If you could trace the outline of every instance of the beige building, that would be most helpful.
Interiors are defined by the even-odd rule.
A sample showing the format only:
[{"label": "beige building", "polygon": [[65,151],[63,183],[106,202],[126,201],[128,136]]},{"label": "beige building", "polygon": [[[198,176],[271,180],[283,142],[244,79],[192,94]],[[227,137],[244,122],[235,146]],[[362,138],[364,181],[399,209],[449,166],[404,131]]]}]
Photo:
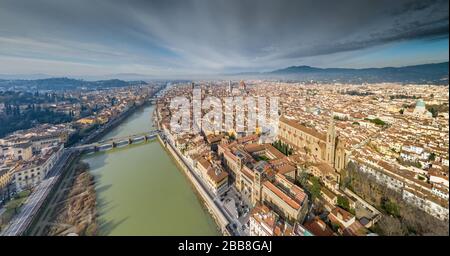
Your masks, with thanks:
[{"label": "beige building", "polygon": [[223,170],[218,166],[213,164],[205,158],[201,157],[195,162],[195,164],[197,171],[213,193],[219,195],[227,191],[228,187],[228,173]]},{"label": "beige building", "polygon": [[2,152],[3,150],[3,155],[7,158],[19,161],[22,160],[26,160],[24,161],[31,159],[31,158],[33,154],[32,148],[32,144],[28,142],[24,142],[26,143],[19,143],[9,146],[4,146]]},{"label": "beige building", "polygon": [[0,167],[0,191],[5,188],[11,182],[12,178],[12,169],[11,171],[10,167]]},{"label": "beige building", "polygon": [[323,161],[327,163],[339,172],[340,171],[345,168],[348,160],[348,154],[345,150],[344,144],[338,135],[333,120],[331,123],[326,134],[321,133],[311,128],[307,127],[292,120],[282,117],[279,123],[278,138],[285,143],[289,144],[291,146],[296,150],[305,152],[312,155],[318,160]]},{"label": "beige building", "polygon": [[278,214],[284,218],[290,220],[297,220],[302,221],[307,212],[308,204],[308,197],[301,188],[293,184],[287,177],[295,176],[296,168],[285,161],[286,157],[269,144],[249,144],[243,145],[233,142],[229,144],[221,144],[218,148],[219,156],[221,156],[224,166],[230,170],[235,179],[235,186],[243,195],[248,197],[253,205],[257,205],[258,203],[267,205]]},{"label": "beige building", "polygon": [[306,172],[320,179],[321,182],[328,188],[335,193],[340,193],[338,192],[339,188],[340,176],[329,164],[322,162],[318,163],[312,164],[306,168]]},{"label": "beige building", "polygon": [[243,193],[250,196],[251,202],[255,205],[258,203],[263,203],[268,205],[284,218],[292,220],[297,220],[302,221],[306,215],[307,211],[308,197],[301,188],[295,185],[280,174],[276,174],[272,181],[261,179],[261,175],[258,171],[252,172],[246,166],[242,170],[242,175],[239,180],[236,181],[236,188]]},{"label": "beige building", "polygon": [[356,218],[355,216],[341,208],[336,207],[329,213],[328,217],[332,224],[339,226],[339,233],[345,236],[366,236],[369,232]]},{"label": "beige building", "polygon": [[273,181],[265,181],[262,185],[262,189],[260,201],[264,203],[269,205],[285,218],[289,220],[299,221],[300,223],[303,222],[308,210],[308,197],[302,189],[286,179],[285,177],[279,174],[276,174]]},{"label": "beige building", "polygon": [[42,135],[34,136],[31,140],[34,153],[35,152],[40,152],[42,149],[54,146],[58,144],[64,143],[66,142],[68,138],[67,136],[67,132],[61,132],[59,133],[52,134],[46,135]]},{"label": "beige building", "polygon": [[296,235],[294,231],[294,227],[287,223],[283,221],[279,221],[279,217],[276,213],[271,210],[266,206],[262,205],[256,205],[252,210],[249,220],[249,232],[250,236],[292,236]]},{"label": "beige building", "polygon": [[34,156],[31,160],[20,163],[15,172],[14,173],[14,180],[18,191],[31,188],[37,185],[44,179],[47,174],[53,167],[59,159],[62,153],[63,149],[63,145],[52,148],[43,154],[38,156]]}]

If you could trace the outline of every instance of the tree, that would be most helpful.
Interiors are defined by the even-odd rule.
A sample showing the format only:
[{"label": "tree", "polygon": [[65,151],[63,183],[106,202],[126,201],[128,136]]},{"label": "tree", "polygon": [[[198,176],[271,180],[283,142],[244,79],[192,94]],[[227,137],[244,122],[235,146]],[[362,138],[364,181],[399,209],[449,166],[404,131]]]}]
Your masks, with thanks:
[{"label": "tree", "polygon": [[387,198],[382,198],[381,206],[388,214],[393,216],[395,217],[399,217],[400,215],[399,209],[398,205],[394,202],[393,202]]},{"label": "tree", "polygon": [[314,202],[312,210],[312,213],[317,216],[317,215],[321,215],[325,210],[324,204],[323,200],[319,200],[315,202]]},{"label": "tree", "polygon": [[332,228],[333,232],[338,233],[340,229],[340,226],[339,225],[335,223],[331,223],[331,230]]},{"label": "tree", "polygon": [[347,198],[343,196],[338,196],[337,201],[337,205],[344,209],[348,211],[350,210],[350,207],[349,202]]},{"label": "tree", "polygon": [[399,219],[389,216],[383,216],[377,224],[377,231],[383,235],[390,236],[401,236],[406,234],[405,230],[402,224]]},{"label": "tree", "polygon": [[427,107],[427,109],[430,113],[431,111],[432,117],[434,117],[434,118],[438,116],[438,112],[439,112],[437,108],[433,106],[429,107]]},{"label": "tree", "polygon": [[282,140],[278,140],[274,142],[273,141],[272,146],[273,146],[281,152],[287,156],[292,154],[293,153],[293,149],[287,144],[280,141]]},{"label": "tree", "polygon": [[382,235],[405,235],[409,234],[426,235],[443,235],[448,236],[449,232],[449,222],[440,220],[434,217],[414,206],[402,200],[402,195],[384,185],[377,183],[374,177],[368,174],[358,171],[358,165],[350,161],[346,168],[342,173],[342,177],[349,177],[352,190],[354,192],[372,205],[378,205],[386,212],[393,216],[385,216],[376,224],[374,231]]},{"label": "tree", "polygon": [[297,180],[301,187],[305,188],[307,184],[307,181],[309,176],[307,172],[306,171],[302,171],[298,174],[297,179]]},{"label": "tree", "polygon": [[429,155],[428,160],[431,161],[435,161],[436,154],[433,152]]},{"label": "tree", "polygon": [[318,198],[320,195],[321,190],[321,186],[319,181],[317,177],[312,177],[311,180],[312,184],[310,192],[313,199]]},{"label": "tree", "polygon": [[374,124],[382,126],[386,125],[386,123],[380,119],[379,118],[375,118],[375,119],[370,120],[370,122],[374,123]]}]

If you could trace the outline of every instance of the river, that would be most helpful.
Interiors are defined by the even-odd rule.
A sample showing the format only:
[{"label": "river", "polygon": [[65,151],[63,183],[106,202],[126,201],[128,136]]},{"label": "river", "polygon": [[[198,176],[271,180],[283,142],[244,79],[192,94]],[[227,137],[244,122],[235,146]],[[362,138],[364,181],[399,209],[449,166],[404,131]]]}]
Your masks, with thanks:
[{"label": "river", "polygon": [[[96,184],[99,231],[99,235],[220,235],[215,222],[199,200],[188,180],[178,168],[173,160],[156,140],[144,144],[131,146],[106,152],[99,152],[84,156],[82,160],[90,165],[90,169],[96,180]],[[121,124],[104,136],[103,139],[134,134],[147,131],[153,129],[153,124],[151,116],[155,106],[151,105],[136,111]]]}]

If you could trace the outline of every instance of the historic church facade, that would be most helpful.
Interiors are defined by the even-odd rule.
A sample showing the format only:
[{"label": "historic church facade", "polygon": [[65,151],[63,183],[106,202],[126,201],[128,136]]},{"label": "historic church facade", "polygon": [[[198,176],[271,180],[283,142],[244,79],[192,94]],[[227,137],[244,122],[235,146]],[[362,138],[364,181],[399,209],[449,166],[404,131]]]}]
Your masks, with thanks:
[{"label": "historic church facade", "polygon": [[298,151],[302,151],[312,155],[319,160],[327,163],[339,172],[345,168],[348,157],[345,149],[344,144],[338,135],[333,121],[332,120],[326,134],[321,133],[313,129],[286,118],[282,117],[279,123],[278,138],[282,141],[288,144]]}]

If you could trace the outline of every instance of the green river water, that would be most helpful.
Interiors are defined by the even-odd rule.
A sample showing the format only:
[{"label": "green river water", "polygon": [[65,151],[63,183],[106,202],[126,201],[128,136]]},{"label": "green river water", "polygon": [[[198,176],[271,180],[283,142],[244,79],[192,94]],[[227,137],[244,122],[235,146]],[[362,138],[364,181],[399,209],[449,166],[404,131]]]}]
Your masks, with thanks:
[{"label": "green river water", "polygon": [[[197,197],[193,188],[183,173],[179,170],[174,161],[156,140],[144,144],[131,146],[106,152],[100,152],[84,156],[82,160],[90,165],[91,173],[95,176],[100,230],[99,235],[220,235],[212,218]],[[154,109],[153,105],[137,111],[128,118],[120,125],[104,136],[104,138],[118,137],[147,131],[153,128],[151,115]]]}]

